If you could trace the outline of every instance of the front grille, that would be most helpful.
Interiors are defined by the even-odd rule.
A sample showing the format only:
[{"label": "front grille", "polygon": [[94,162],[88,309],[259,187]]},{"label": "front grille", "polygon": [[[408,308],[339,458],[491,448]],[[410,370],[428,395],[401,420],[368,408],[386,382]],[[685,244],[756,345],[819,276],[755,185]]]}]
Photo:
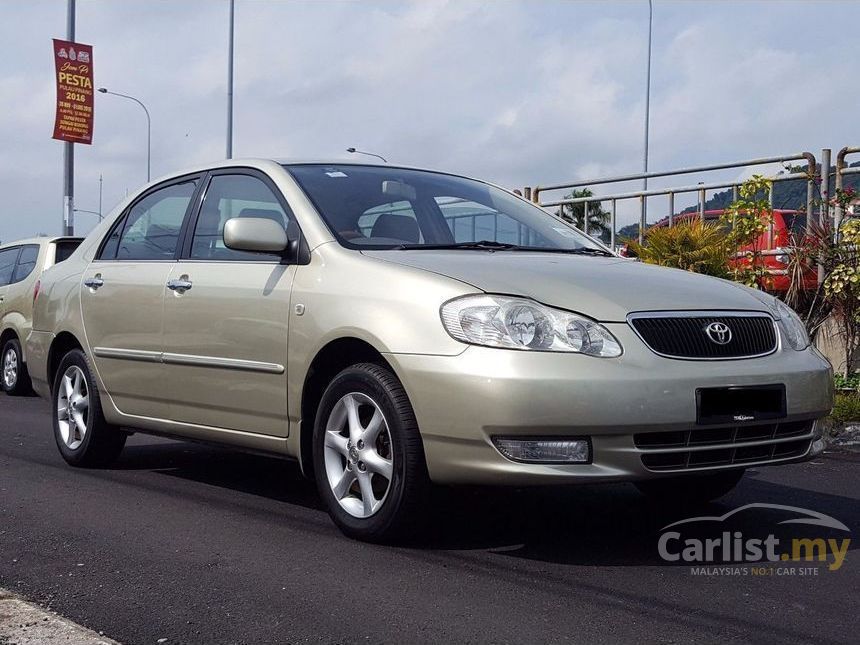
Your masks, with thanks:
[{"label": "front grille", "polygon": [[814,421],[801,421],[722,428],[706,428],[678,431],[639,433],[634,435],[634,446],[644,451],[641,457],[643,465],[651,471],[683,470],[782,460],[805,455],[813,438]]},{"label": "front grille", "polygon": [[[729,313],[725,314],[681,316],[671,313],[664,315],[635,315],[630,317],[630,323],[641,338],[654,352],[669,357],[699,359],[717,359],[746,358],[771,353],[776,349],[777,341],[773,320],[767,315],[740,315]],[[706,330],[711,323],[721,323],[730,329],[731,337],[725,344],[720,344],[708,336]]]}]

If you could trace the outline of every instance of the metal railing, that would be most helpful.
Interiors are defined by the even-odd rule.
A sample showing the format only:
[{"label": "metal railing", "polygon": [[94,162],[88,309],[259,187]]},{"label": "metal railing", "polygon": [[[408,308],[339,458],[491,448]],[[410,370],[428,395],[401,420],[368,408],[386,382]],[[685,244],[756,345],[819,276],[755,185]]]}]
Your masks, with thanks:
[{"label": "metal railing", "polygon": [[[847,167],[845,159],[847,155],[860,153],[860,147],[843,147],[837,154],[836,160],[834,184],[837,195],[843,189],[844,179],[845,175],[856,174],[860,174],[860,166],[852,167]],[[834,229],[837,233],[840,227],[844,214],[841,204],[837,201],[834,210]]]},{"label": "metal railing", "polygon": [[[736,168],[743,168],[802,160],[807,163],[806,171],[781,174],[771,178],[773,182],[803,180],[807,181],[806,212],[812,215],[815,201],[816,157],[808,151],[800,153],[672,170],[624,175],[524,188],[523,193],[524,197],[543,207],[563,206],[570,204],[583,204],[585,233],[588,233],[588,208],[590,203],[610,202],[610,245],[613,249],[616,244],[617,202],[625,200],[638,199],[640,204],[639,241],[643,243],[646,226],[647,198],[654,196],[668,196],[669,208],[668,216],[670,227],[675,216],[675,197],[680,194],[698,193],[698,210],[700,217],[704,218],[707,191],[728,188],[733,189],[733,199],[737,199],[740,181],[689,185],[662,189],[644,190],[612,194],[541,201],[542,194],[550,191],[567,190],[662,177],[668,177]],[[829,150],[822,150],[822,161],[826,161],[825,167],[829,168]],[[773,247],[773,224],[768,233],[769,249]],[[822,204],[826,204],[826,182],[822,182]],[[773,206],[773,189],[768,197]],[[848,149],[855,152],[860,149]]]}]

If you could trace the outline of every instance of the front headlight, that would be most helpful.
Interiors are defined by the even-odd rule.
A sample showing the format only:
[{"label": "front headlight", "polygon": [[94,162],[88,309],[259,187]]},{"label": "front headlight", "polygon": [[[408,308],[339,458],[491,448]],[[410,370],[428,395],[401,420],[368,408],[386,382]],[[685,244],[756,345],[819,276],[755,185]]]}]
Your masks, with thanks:
[{"label": "front headlight", "polygon": [[620,344],[607,329],[595,321],[569,312],[549,307],[528,299],[495,295],[471,295],[454,299],[444,304],[441,309],[441,316],[444,327],[452,337],[463,342],[484,346],[526,350],[572,352],[601,357],[618,357],[622,352]]},{"label": "front headlight", "polygon": [[792,348],[799,351],[807,348],[810,344],[810,340],[804,324],[798,315],[790,307],[780,300],[776,299],[774,306],[774,311],[778,320],[778,324],[784,336]]}]

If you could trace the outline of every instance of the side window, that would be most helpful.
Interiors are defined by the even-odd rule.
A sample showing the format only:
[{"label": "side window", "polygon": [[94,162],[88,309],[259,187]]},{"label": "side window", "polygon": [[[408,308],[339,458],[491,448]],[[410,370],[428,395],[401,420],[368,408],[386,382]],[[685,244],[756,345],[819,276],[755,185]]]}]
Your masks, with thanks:
[{"label": "side window", "polygon": [[260,218],[274,220],[295,236],[295,224],[270,188],[259,178],[249,175],[216,175],[211,178],[200,211],[193,236],[190,255],[190,259],[222,261],[280,261],[280,255],[240,251],[227,248],[224,242],[223,233],[225,223],[231,218]]},{"label": "side window", "polygon": [[14,247],[8,249],[0,250],[0,286],[8,285],[12,280],[16,265],[16,261],[21,247]]},{"label": "side window", "polygon": [[443,196],[434,198],[445,219],[456,243],[486,240],[525,246],[553,246],[546,238],[530,228],[507,215],[485,205],[456,197]]},{"label": "side window", "polygon": [[123,225],[116,226],[107,239],[100,255],[100,259],[134,260],[170,260],[174,257],[182,224],[189,204],[196,188],[196,180],[183,183],[171,185],[151,193],[133,205],[125,218]]},{"label": "side window", "polygon": [[37,245],[26,245],[21,248],[21,252],[12,279],[12,283],[20,282],[29,276],[35,268],[37,261],[40,247]]}]

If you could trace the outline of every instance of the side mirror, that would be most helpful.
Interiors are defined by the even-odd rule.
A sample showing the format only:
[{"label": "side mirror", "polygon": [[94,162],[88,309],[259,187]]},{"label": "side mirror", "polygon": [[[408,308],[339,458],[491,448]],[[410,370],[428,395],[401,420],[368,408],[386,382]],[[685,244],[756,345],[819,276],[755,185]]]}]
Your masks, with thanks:
[{"label": "side mirror", "polygon": [[283,226],[270,219],[258,218],[231,218],[225,223],[223,235],[225,244],[228,248],[241,251],[279,253],[284,252],[290,242]]}]

